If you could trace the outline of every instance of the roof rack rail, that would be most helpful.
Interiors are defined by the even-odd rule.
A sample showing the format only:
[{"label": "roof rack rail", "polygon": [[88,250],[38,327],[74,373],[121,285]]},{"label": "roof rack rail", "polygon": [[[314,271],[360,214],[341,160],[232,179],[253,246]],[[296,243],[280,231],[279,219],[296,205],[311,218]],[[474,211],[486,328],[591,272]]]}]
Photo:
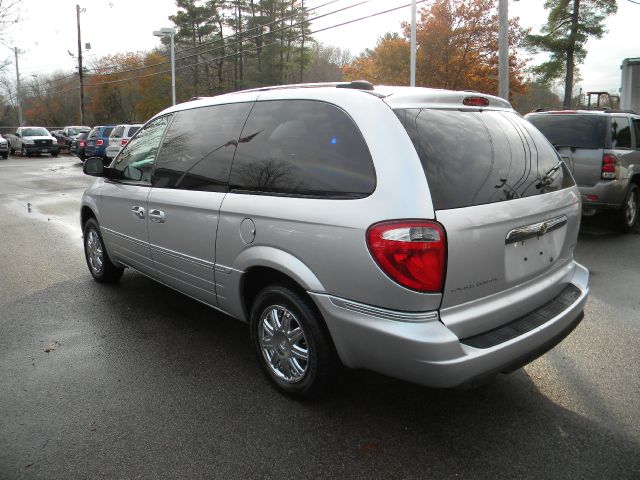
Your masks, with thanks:
[{"label": "roof rack rail", "polygon": [[598,111],[606,113],[622,113],[637,114],[639,113],[633,110],[628,110],[618,109],[606,107],[595,108],[595,107],[588,108],[588,106],[583,105],[579,105],[579,106],[567,108],[568,107],[542,107],[532,110],[531,114],[532,113],[544,112],[553,111],[559,112],[564,111]]},{"label": "roof rack rail", "polygon": [[348,83],[340,83],[336,85],[336,88],[349,88],[362,90],[373,91],[374,89],[373,84],[365,80],[355,80],[357,81],[352,81]]},{"label": "roof rack rail", "polygon": [[358,90],[373,91],[374,87],[370,82],[363,80],[357,80],[359,81],[343,82],[329,82],[309,83],[291,84],[268,86],[260,87],[232,92],[230,93],[242,93],[290,89],[301,88],[317,88],[326,87],[345,88],[349,88]]}]

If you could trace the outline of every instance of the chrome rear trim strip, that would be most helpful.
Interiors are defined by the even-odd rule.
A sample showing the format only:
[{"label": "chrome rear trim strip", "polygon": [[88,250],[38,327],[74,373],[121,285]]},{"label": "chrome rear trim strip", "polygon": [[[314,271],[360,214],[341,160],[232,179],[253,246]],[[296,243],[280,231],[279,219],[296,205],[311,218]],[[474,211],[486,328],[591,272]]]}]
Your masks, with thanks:
[{"label": "chrome rear trim strip", "polygon": [[561,215],[548,220],[516,228],[508,232],[505,239],[505,244],[515,243],[521,241],[531,238],[542,236],[549,232],[562,227],[567,223],[567,219],[566,215]]}]

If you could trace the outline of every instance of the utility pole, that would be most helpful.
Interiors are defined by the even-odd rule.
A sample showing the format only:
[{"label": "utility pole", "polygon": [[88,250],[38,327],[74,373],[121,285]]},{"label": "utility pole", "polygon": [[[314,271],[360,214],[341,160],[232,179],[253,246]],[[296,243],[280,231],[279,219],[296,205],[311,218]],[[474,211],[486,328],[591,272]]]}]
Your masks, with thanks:
[{"label": "utility pole", "polygon": [[499,0],[498,10],[499,8],[499,54],[498,89],[498,96],[508,101],[509,99],[509,59],[508,36],[508,0]]},{"label": "utility pole", "polygon": [[415,88],[416,76],[416,48],[417,50],[416,41],[416,0],[412,0],[411,11],[411,25],[410,66],[410,86]]},{"label": "utility pole", "polygon": [[78,63],[79,83],[80,105],[80,125],[84,125],[84,90],[83,75],[82,52],[81,39],[80,16],[81,10],[79,5],[76,5],[77,17],[78,48]]},{"label": "utility pole", "polygon": [[22,127],[23,125],[23,121],[21,101],[21,91],[19,71],[18,56],[18,48],[14,47],[15,58],[16,78],[16,99],[18,111],[18,118],[19,126]]}]

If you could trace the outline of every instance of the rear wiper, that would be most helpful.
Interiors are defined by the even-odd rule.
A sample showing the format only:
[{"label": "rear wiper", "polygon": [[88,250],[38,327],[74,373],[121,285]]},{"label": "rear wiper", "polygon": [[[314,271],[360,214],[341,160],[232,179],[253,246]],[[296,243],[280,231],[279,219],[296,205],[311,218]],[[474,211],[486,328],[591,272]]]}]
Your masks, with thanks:
[{"label": "rear wiper", "polygon": [[553,166],[553,167],[548,170],[543,177],[539,179],[539,183],[536,184],[536,189],[539,189],[543,187],[561,167],[564,161],[560,160]]}]

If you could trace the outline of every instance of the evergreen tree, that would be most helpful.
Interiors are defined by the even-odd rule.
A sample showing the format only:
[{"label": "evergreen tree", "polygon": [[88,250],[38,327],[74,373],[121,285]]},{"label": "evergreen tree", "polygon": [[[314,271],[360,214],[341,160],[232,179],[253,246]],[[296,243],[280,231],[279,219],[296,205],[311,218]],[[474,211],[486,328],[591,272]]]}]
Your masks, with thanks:
[{"label": "evergreen tree", "polygon": [[564,76],[565,88],[563,106],[570,107],[577,65],[583,63],[587,53],[585,46],[589,37],[600,38],[606,33],[604,22],[607,17],[617,11],[617,0],[546,0],[544,7],[549,10],[548,23],[543,27],[540,34],[527,36],[526,43],[533,52],[549,52],[550,58],[532,70],[538,77],[539,81],[547,85]]}]

